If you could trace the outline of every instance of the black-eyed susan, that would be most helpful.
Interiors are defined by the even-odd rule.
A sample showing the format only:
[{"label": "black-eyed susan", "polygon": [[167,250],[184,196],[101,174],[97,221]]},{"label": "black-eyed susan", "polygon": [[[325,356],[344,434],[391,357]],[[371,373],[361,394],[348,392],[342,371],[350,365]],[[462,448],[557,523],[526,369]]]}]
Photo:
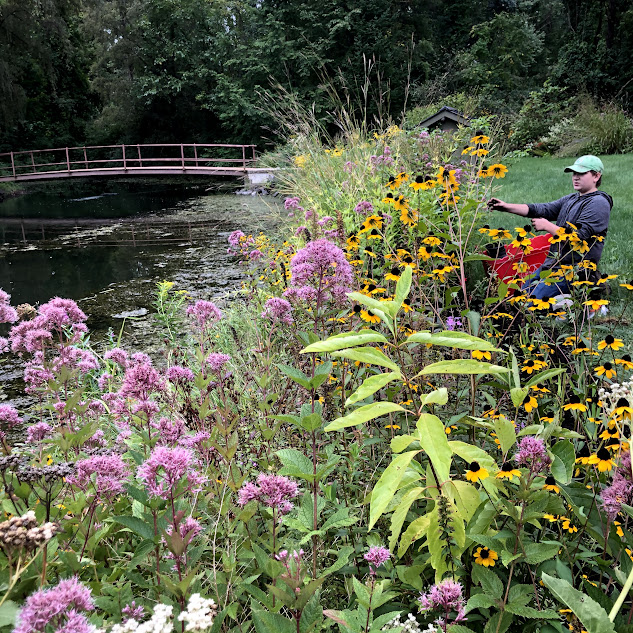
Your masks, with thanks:
[{"label": "black-eyed susan", "polygon": [[593,455],[588,459],[588,463],[597,467],[599,472],[603,472],[610,471],[614,468],[615,463],[610,453],[607,449],[603,447],[598,450],[596,454]]},{"label": "black-eyed susan", "polygon": [[388,193],[382,200],[383,203],[388,204],[393,204],[394,201],[394,197],[392,193]]},{"label": "black-eyed susan", "polygon": [[548,310],[555,302],[555,298],[546,298],[542,299],[534,297],[529,299],[531,304],[528,309],[531,311],[544,310]]},{"label": "black-eyed susan", "polygon": [[521,227],[515,227],[515,230],[519,236],[526,237],[530,235],[532,235],[532,225],[528,224]]},{"label": "black-eyed susan", "polygon": [[359,249],[360,243],[360,238],[358,234],[351,233],[348,237],[346,241],[346,246],[348,251],[355,251]]},{"label": "black-eyed susan", "polygon": [[609,348],[615,351],[621,348],[624,344],[622,340],[614,337],[611,335],[607,335],[604,340],[603,340],[598,343],[598,350],[603,350]]},{"label": "black-eyed susan", "polygon": [[501,239],[511,239],[512,237],[511,233],[507,229],[501,228],[496,229],[491,229],[489,233],[490,237],[494,240]]},{"label": "black-eyed susan", "polygon": [[424,190],[428,190],[433,188],[437,185],[436,181],[429,177],[418,175],[408,186],[415,191]]},{"label": "black-eyed susan", "polygon": [[489,137],[483,134],[477,134],[471,138],[470,143],[472,145],[484,145],[489,143],[490,141]]},{"label": "black-eyed susan", "polygon": [[396,188],[400,186],[401,182],[396,176],[389,176],[388,182],[385,185],[386,187],[392,189],[390,190],[395,190]]},{"label": "black-eyed susan", "polygon": [[508,171],[507,167],[501,164],[493,164],[488,167],[488,173],[494,177],[498,179],[500,178],[504,178]]},{"label": "black-eyed susan", "polygon": [[397,267],[393,267],[389,272],[385,274],[385,280],[392,281],[398,281],[400,278],[400,269]]},{"label": "black-eyed susan", "polygon": [[572,394],[569,399],[569,402],[563,405],[562,409],[565,411],[575,410],[583,412],[587,412],[587,407],[586,405],[577,394]]},{"label": "black-eyed susan", "polygon": [[472,358],[476,359],[477,360],[486,360],[490,361],[492,359],[491,352],[487,351],[479,350],[473,350],[471,353]]},{"label": "black-eyed susan", "polygon": [[633,280],[629,280],[631,281],[622,284],[618,284],[620,285],[620,287],[626,288],[625,289],[633,291]]},{"label": "black-eyed susan", "polygon": [[422,240],[422,243],[428,246],[434,247],[437,246],[441,245],[442,242],[441,239],[433,235],[429,235]]},{"label": "black-eyed susan", "polygon": [[625,397],[620,397],[616,403],[616,405],[612,412],[612,415],[617,416],[618,419],[633,419],[633,408]]},{"label": "black-eyed susan", "polygon": [[531,386],[530,388],[535,392],[540,394],[544,394],[551,393],[551,391],[542,383],[538,383],[536,384]]},{"label": "black-eyed susan", "polygon": [[413,227],[417,224],[419,216],[417,210],[410,207],[407,205],[400,208],[400,220],[405,226]]},{"label": "black-eyed susan", "polygon": [[498,560],[498,556],[497,552],[491,549],[482,546],[477,548],[474,553],[475,563],[487,567],[495,567],[495,561]]},{"label": "black-eyed susan", "polygon": [[378,230],[374,228],[366,236],[368,240],[381,240],[382,236]]},{"label": "black-eyed susan", "polygon": [[446,435],[450,435],[454,430],[457,430],[457,425],[449,425],[445,427],[445,431]]},{"label": "black-eyed susan", "polygon": [[616,279],[619,275],[604,273],[602,273],[596,283],[599,285],[601,284],[605,284],[609,281]]},{"label": "black-eyed susan", "polygon": [[620,538],[624,537],[624,533],[622,528],[621,527],[621,523],[617,520],[613,522],[613,524],[616,528],[616,533]]},{"label": "black-eyed susan", "polygon": [[619,430],[614,422],[612,422],[599,434],[599,438],[603,440],[608,443],[611,443],[612,440],[617,440],[619,437]]},{"label": "black-eyed susan", "polygon": [[451,170],[447,167],[441,167],[438,172],[435,178],[436,178],[437,182],[445,187],[452,187],[459,186],[455,176],[456,170]]},{"label": "black-eyed susan", "polygon": [[485,479],[489,477],[489,473],[487,469],[483,468],[477,461],[474,461],[469,464],[468,470],[466,472],[466,479],[471,482],[476,483],[477,481]]},{"label": "black-eyed susan", "polygon": [[538,371],[542,369],[547,367],[547,362],[537,359],[527,359],[524,363],[521,371],[526,373],[531,374],[535,371]]},{"label": "black-eyed susan", "polygon": [[607,361],[601,365],[594,368],[594,372],[599,376],[603,376],[604,375],[607,379],[611,379],[617,375],[617,371],[614,367],[611,362]]},{"label": "black-eyed susan", "polygon": [[390,424],[385,426],[385,429],[399,430],[401,428],[399,425],[395,424]]},{"label": "black-eyed susan", "polygon": [[366,322],[374,324],[380,323],[381,319],[377,316],[367,310],[361,309],[360,314],[361,319]]},{"label": "black-eyed susan", "polygon": [[626,354],[621,357],[623,358],[615,359],[614,363],[618,365],[622,365],[628,370],[633,370],[633,362],[630,355]]},{"label": "black-eyed susan", "polygon": [[[590,351],[590,348],[586,345],[584,341],[580,340],[572,351],[573,356],[574,355],[578,355],[582,353]],[[569,337],[572,338],[574,337]]]},{"label": "black-eyed susan", "polygon": [[543,515],[543,518],[547,520],[551,523],[557,522],[559,519],[560,518],[556,515],[550,514],[548,513]]},{"label": "black-eyed susan", "polygon": [[539,405],[535,397],[528,393],[523,400],[522,405],[527,413],[529,413]]},{"label": "black-eyed susan", "polygon": [[554,477],[550,475],[545,478],[544,489],[556,493],[560,493],[560,487],[558,486]]},{"label": "black-eyed susan", "polygon": [[600,310],[602,306],[606,306],[609,304],[609,300],[601,299],[590,298],[586,301],[582,303],[592,310],[596,311]]},{"label": "black-eyed susan", "polygon": [[579,463],[583,465],[588,465],[591,454],[588,444],[584,444],[581,449],[577,452],[576,463]]},{"label": "black-eyed susan", "polygon": [[501,468],[496,475],[496,478],[505,478],[511,480],[515,477],[521,477],[521,471],[515,468],[511,462],[504,462]]},{"label": "black-eyed susan", "polygon": [[571,519],[566,517],[560,517],[561,525],[563,530],[565,530],[570,533],[573,533],[578,532],[578,528],[571,523]]},{"label": "black-eyed susan", "polygon": [[411,305],[411,299],[407,297],[407,298],[404,299],[402,304],[402,308],[405,313],[411,312],[414,309]]}]

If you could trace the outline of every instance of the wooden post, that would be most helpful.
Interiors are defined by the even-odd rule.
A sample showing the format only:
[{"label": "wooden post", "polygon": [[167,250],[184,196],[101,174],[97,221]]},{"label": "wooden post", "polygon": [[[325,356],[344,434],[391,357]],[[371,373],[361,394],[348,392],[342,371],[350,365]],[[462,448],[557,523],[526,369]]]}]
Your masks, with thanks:
[{"label": "wooden post", "polygon": [[21,228],[23,240],[23,241],[26,246],[27,242],[26,240],[25,233],[24,225],[22,222],[21,224]]},{"label": "wooden post", "polygon": [[126,155],[125,146],[123,143],[122,147],[123,165],[124,171],[127,171],[126,159]]},{"label": "wooden post", "polygon": [[134,226],[132,223],[131,226],[132,240],[133,246],[136,246],[136,243],[134,230]]},{"label": "wooden post", "polygon": [[183,144],[180,145],[181,149],[181,158],[183,172],[185,169],[185,165],[184,152],[184,148]]},{"label": "wooden post", "polygon": [[195,143],[194,144],[194,151],[195,163],[195,167],[198,167],[198,162],[197,147]]},{"label": "wooden post", "polygon": [[65,149],[66,154],[67,170],[70,174],[70,169],[69,150],[67,146]]},{"label": "wooden post", "polygon": [[86,169],[88,169],[87,153],[86,148],[85,146],[83,147],[84,159]]},{"label": "wooden post", "polygon": [[139,163],[139,167],[142,167],[142,160],[140,146],[141,145],[137,144],[137,148]]},{"label": "wooden post", "polygon": [[246,170],[246,160],[245,155],[246,157],[245,147],[246,146],[242,145],[242,154],[243,168],[245,172]]},{"label": "wooden post", "polygon": [[34,155],[32,151],[30,153],[32,165],[33,173],[36,173],[36,169],[34,161]]},{"label": "wooden post", "polygon": [[253,162],[254,161],[256,160],[256,148],[253,144],[252,149]]},{"label": "wooden post", "polygon": [[16,172],[15,168],[14,155],[12,151],[11,153],[11,157],[12,173],[14,178],[16,178]]}]

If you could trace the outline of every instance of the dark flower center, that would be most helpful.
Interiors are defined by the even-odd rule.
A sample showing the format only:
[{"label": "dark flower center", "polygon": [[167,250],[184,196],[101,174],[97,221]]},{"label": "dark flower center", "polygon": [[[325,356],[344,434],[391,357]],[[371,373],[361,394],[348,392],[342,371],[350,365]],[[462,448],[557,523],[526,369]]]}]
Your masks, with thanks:
[{"label": "dark flower center", "polygon": [[611,335],[607,335],[605,338],[605,342],[609,345],[613,344],[615,340],[613,336]]},{"label": "dark flower center", "polygon": [[472,472],[476,472],[480,470],[480,466],[478,462],[474,461],[469,465],[469,470]]},{"label": "dark flower center", "polygon": [[361,307],[359,305],[355,305],[353,309],[353,311],[357,314],[361,312]]},{"label": "dark flower center", "polygon": [[608,361],[603,364],[603,368],[606,370],[611,370],[612,368],[612,364]]},{"label": "dark flower center", "polygon": [[482,548],[481,552],[480,553],[480,558],[485,559],[489,558],[490,554],[489,550],[486,548]]},{"label": "dark flower center", "polygon": [[578,404],[580,403],[580,399],[578,395],[575,394],[570,397],[570,403],[573,404]]},{"label": "dark flower center", "polygon": [[597,452],[597,456],[599,460],[603,461],[607,461],[610,459],[610,455],[609,451],[605,448],[603,447]]},{"label": "dark flower center", "polygon": [[502,472],[511,472],[513,469],[513,465],[509,462],[504,462],[501,469]]},{"label": "dark flower center", "polygon": [[622,397],[621,399],[620,397],[616,404],[616,408],[627,407],[629,406],[628,400],[627,399]]},{"label": "dark flower center", "polygon": [[545,482],[545,484],[549,486],[556,485],[556,481],[554,477],[550,475],[551,476],[546,477]]}]

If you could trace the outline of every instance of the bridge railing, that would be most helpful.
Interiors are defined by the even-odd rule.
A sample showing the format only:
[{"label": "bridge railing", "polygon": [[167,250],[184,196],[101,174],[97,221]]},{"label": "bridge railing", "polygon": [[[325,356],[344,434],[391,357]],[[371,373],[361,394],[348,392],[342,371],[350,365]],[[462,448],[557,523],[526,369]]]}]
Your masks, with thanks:
[{"label": "bridge railing", "polygon": [[226,168],[244,170],[256,161],[256,145],[218,144],[173,144],[134,144],[70,147],[5,153],[0,154],[0,177],[17,177],[32,174],[40,174],[94,170],[126,170],[132,168],[140,168],[149,170],[168,167],[183,171],[192,168]]}]

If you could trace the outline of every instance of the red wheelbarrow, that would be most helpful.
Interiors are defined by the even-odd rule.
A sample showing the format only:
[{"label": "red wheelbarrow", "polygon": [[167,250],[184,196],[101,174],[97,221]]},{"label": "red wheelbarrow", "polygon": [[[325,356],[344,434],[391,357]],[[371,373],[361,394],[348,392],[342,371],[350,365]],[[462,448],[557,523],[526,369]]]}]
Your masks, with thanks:
[{"label": "red wheelbarrow", "polygon": [[[493,260],[483,261],[485,271],[490,275],[494,275],[498,277],[499,281],[506,283],[511,279],[524,278],[533,273],[542,265],[547,257],[551,243],[551,237],[548,233],[534,237],[529,242],[533,249],[526,255],[523,249],[509,245],[505,246],[505,256]],[[527,264],[526,270],[519,271],[520,266],[516,265],[522,263]]]}]

